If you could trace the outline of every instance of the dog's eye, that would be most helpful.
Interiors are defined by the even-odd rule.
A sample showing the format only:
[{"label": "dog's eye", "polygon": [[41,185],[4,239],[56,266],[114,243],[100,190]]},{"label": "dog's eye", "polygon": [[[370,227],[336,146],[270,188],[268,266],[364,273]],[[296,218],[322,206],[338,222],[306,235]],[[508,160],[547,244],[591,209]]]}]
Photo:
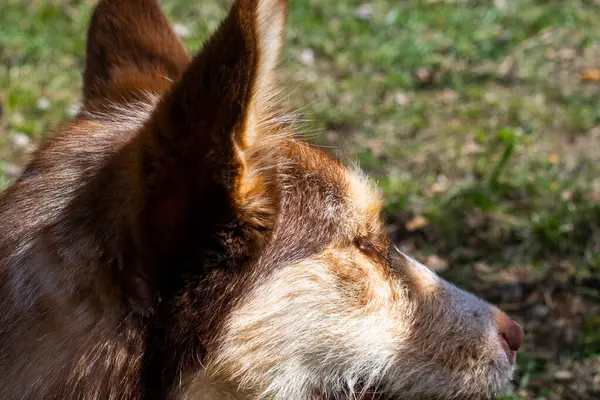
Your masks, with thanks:
[{"label": "dog's eye", "polygon": [[354,245],[364,254],[371,257],[376,255],[377,251],[373,244],[366,238],[364,237],[357,237],[354,241]]}]

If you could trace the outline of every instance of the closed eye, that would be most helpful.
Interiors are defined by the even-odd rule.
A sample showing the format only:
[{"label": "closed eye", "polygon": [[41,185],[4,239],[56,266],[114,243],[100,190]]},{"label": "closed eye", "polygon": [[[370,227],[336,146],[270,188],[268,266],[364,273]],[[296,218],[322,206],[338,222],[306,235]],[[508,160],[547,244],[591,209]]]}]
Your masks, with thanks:
[{"label": "closed eye", "polygon": [[364,237],[361,236],[354,239],[354,245],[364,254],[370,257],[376,257],[377,255],[377,251],[375,247],[371,242],[370,240]]}]

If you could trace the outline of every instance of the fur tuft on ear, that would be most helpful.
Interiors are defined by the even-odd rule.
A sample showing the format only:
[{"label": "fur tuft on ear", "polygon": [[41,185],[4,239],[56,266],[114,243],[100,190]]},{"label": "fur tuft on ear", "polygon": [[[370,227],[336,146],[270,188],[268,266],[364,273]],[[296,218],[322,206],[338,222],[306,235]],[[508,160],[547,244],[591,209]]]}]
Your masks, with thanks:
[{"label": "fur tuft on ear", "polygon": [[93,104],[117,103],[126,102],[133,99],[137,100],[141,92],[161,94],[176,80],[178,80],[190,61],[185,49],[170,26],[155,0],[102,0],[93,13],[88,32],[86,65],[84,75],[84,102],[88,108],[93,108]]},{"label": "fur tuft on ear", "polygon": [[257,23],[256,27],[258,40],[258,50],[260,54],[261,62],[260,62],[262,70],[261,75],[265,77],[275,69],[282,47],[283,35],[287,14],[287,0],[260,0],[256,9],[256,15]]},{"label": "fur tuft on ear", "polygon": [[[249,136],[256,130],[257,121],[272,112],[268,107],[270,104],[270,97],[274,90],[274,74],[282,50],[283,34],[287,16],[287,0],[263,0],[258,2],[256,10],[257,51],[259,56],[258,71],[255,84],[256,92],[254,96],[254,115],[250,115],[249,132]],[[256,141],[256,137],[249,137],[247,141],[252,142]]]}]

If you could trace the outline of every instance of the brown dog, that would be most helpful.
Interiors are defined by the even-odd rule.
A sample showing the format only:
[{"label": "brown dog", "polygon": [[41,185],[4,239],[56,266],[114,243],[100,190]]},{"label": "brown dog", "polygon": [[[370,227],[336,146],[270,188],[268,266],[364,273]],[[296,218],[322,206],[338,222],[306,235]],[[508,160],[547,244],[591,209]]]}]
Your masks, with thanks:
[{"label": "brown dog", "polygon": [[95,11],[89,32],[82,112],[47,139],[17,182],[3,194],[0,203],[0,399],[223,399],[488,398],[499,392],[511,377],[516,352],[524,338],[522,329],[499,310],[441,280],[427,268],[396,250],[387,238],[380,216],[381,198],[366,176],[294,137],[294,128],[278,107],[272,74],[277,62],[286,12],[286,0],[238,0],[215,34],[191,62],[154,0],[103,0]]}]

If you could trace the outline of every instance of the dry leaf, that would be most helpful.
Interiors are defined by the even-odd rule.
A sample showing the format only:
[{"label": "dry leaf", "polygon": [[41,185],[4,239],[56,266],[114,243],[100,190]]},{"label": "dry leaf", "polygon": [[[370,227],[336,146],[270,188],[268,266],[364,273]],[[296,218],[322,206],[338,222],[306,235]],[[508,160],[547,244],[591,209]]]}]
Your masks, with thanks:
[{"label": "dry leaf", "polygon": [[429,220],[421,215],[416,215],[414,218],[409,221],[406,225],[406,229],[411,232],[421,229],[429,224]]},{"label": "dry leaf", "polygon": [[546,49],[545,54],[546,58],[551,60],[555,59],[557,55],[557,51],[553,48],[550,47]]},{"label": "dry leaf", "polygon": [[440,175],[435,183],[429,188],[429,192],[433,193],[431,194],[436,194],[443,193],[449,190],[451,186],[451,182],[444,175]]},{"label": "dry leaf", "polygon": [[373,14],[374,8],[375,7],[371,4],[364,4],[360,6],[355,10],[355,13],[359,19],[364,20],[372,19],[371,18]]},{"label": "dry leaf", "polygon": [[315,55],[313,50],[308,48],[304,49],[299,53],[297,57],[299,62],[304,65],[307,66],[314,66],[315,62]]},{"label": "dry leaf", "polygon": [[432,270],[436,272],[440,272],[445,271],[448,269],[449,265],[448,261],[439,257],[440,256],[434,255],[430,255],[426,257],[425,264]]},{"label": "dry leaf", "polygon": [[572,200],[573,196],[573,192],[568,190],[566,190],[561,193],[561,198],[566,201],[568,201]]},{"label": "dry leaf", "polygon": [[445,103],[449,104],[453,103],[458,99],[458,95],[456,91],[449,89],[444,89],[440,94],[440,100]]},{"label": "dry leaf", "polygon": [[401,107],[403,107],[411,103],[411,101],[410,97],[406,94],[401,92],[397,92],[394,96],[394,100],[397,105]]},{"label": "dry leaf", "polygon": [[20,150],[24,150],[30,146],[31,142],[31,140],[28,135],[22,133],[16,132],[14,132],[11,136],[12,145],[13,145],[15,149]]},{"label": "dry leaf", "polygon": [[577,55],[577,53],[575,49],[569,48],[562,48],[557,51],[557,55],[562,59],[565,60],[570,60],[574,59]]},{"label": "dry leaf", "polygon": [[600,70],[598,69],[588,69],[583,71],[581,75],[581,79],[586,82],[595,82],[600,80]]},{"label": "dry leaf", "polygon": [[556,379],[562,381],[569,380],[573,378],[573,373],[567,370],[559,370],[554,373],[555,380]]},{"label": "dry leaf", "polygon": [[191,32],[190,28],[183,24],[177,23],[173,25],[173,28],[177,36],[182,37],[180,38],[185,38],[190,36]]},{"label": "dry leaf", "polygon": [[486,263],[484,262],[477,262],[479,263],[475,263],[473,267],[475,271],[479,272],[477,273],[487,274],[493,272],[493,268]]},{"label": "dry leaf", "polygon": [[482,148],[481,146],[472,139],[469,138],[462,147],[462,152],[464,155],[468,155],[475,154],[481,152]]},{"label": "dry leaf", "polygon": [[414,80],[419,84],[424,86],[428,86],[433,84],[436,78],[434,69],[432,68],[421,67],[414,71],[412,75]]}]

